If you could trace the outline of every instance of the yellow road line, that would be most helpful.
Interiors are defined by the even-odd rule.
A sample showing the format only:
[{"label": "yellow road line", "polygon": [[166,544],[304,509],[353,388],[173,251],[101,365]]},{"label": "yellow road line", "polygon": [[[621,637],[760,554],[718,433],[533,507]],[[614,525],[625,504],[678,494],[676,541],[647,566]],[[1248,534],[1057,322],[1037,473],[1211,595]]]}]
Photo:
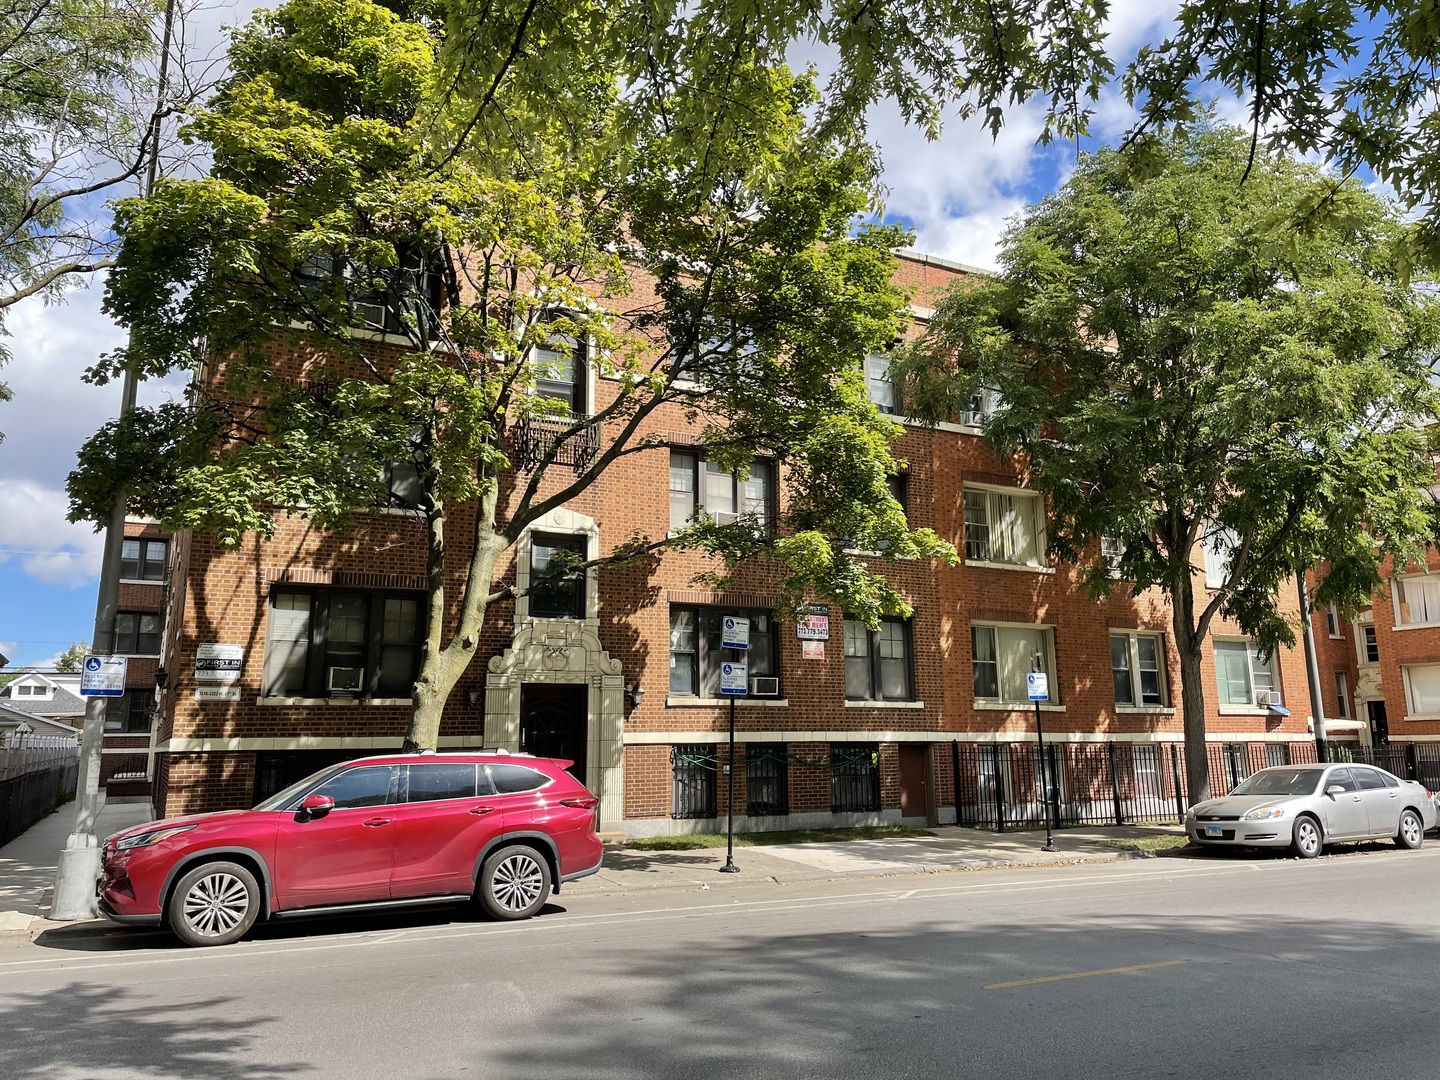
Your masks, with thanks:
[{"label": "yellow road line", "polygon": [[992,990],[1055,982],[1088,977],[1117,974],[1175,966],[1186,963],[1185,959],[1167,961],[1130,966],[1011,981],[984,985],[983,989]]}]

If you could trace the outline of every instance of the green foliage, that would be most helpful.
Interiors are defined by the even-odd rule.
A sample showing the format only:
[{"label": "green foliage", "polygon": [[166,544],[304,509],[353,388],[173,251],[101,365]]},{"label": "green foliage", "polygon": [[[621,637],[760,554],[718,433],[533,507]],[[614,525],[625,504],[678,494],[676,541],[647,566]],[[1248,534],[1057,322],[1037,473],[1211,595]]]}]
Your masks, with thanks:
[{"label": "green foliage", "polygon": [[88,643],[82,642],[69,644],[58,656],[55,663],[56,672],[71,674],[79,672],[81,665],[88,650]]},{"label": "green foliage", "polygon": [[[940,420],[982,386],[997,390],[1003,403],[986,428],[997,453],[1024,455],[1031,485],[1048,497],[1052,554],[1085,565],[1090,589],[1103,596],[1120,581],[1166,590],[1176,607],[1177,646],[1195,656],[1216,613],[1233,618],[1266,649],[1295,639],[1278,607],[1277,590],[1301,567],[1321,567],[1313,602],[1355,607],[1378,591],[1383,562],[1416,557],[1436,534],[1434,502],[1425,489],[1435,481],[1424,426],[1438,419],[1430,364],[1440,348],[1440,311],[1429,283],[1410,278],[1393,257],[1413,236],[1399,209],[1362,189],[1285,157],[1263,154],[1251,165],[1245,133],[1207,124],[1190,135],[1155,142],[1151,167],[1137,172],[1135,158],[1109,150],[1083,159],[1065,188],[1028,211],[1006,234],[1001,276],[945,300],[925,339],[902,363],[912,408]],[[1191,573],[1202,543],[1222,547],[1229,566],[1223,587],[1195,598]],[[1324,192],[1333,210],[1298,233],[1288,227],[1294,209]],[[1098,554],[1102,535],[1123,545],[1116,579]]]},{"label": "green foliage", "polygon": [[[714,552],[727,567],[762,558],[783,566],[792,599],[816,591],[873,621],[906,605],[880,575],[846,554],[836,537],[892,558],[955,558],[931,531],[911,532],[886,486],[894,426],[877,415],[857,370],[862,354],[892,342],[905,317],[906,294],[890,282],[902,230],[854,225],[874,212],[875,159],[867,145],[811,117],[820,97],[811,77],[777,66],[745,68],[745,93],[700,143],[664,112],[637,117],[602,55],[570,72],[584,99],[566,102],[565,124],[507,98],[507,138],[489,143],[479,128],[442,152],[433,141],[441,127],[458,136],[477,104],[446,78],[440,23],[361,0],[293,0],[237,35],[230,81],[184,133],[213,152],[214,168],[204,181],[170,181],[117,209],[121,246],[105,309],[131,329],[131,345],[98,363],[91,377],[103,382],[130,364],[149,376],[211,364],[191,403],[138,411],[123,431],[113,423],[88,443],[70,483],[72,518],[102,520],[111,492],[124,487],[138,511],[239,544],[246,533],[269,533],[280,509],[336,530],[387,502],[386,464],[414,467],[433,568],[443,561],[446,520],[464,521],[477,551],[491,561],[534,521],[599,481],[614,464],[635,453],[665,454],[664,444],[642,434],[645,419],[666,406],[688,414],[714,460],[744,475],[757,455],[777,460],[793,496],[778,529],[700,521],[664,542],[632,537],[615,555],[626,560],[666,543]],[[592,419],[534,389],[577,340],[613,399]],[[489,565],[470,564],[449,656],[468,659],[490,594]],[[496,506],[511,457],[535,424],[550,433],[517,474],[503,515]]]},{"label": "green foliage", "polygon": [[[103,261],[110,245],[104,231],[69,209],[86,195],[101,191],[135,174],[138,136],[130,108],[147,83],[135,66],[153,50],[151,23],[162,5],[156,0],[6,0],[0,3],[0,335],[5,308],[32,295],[55,299],[71,275],[88,272]],[[0,383],[0,402],[11,400],[10,390]],[[0,366],[9,359],[9,351],[0,345]]]}]

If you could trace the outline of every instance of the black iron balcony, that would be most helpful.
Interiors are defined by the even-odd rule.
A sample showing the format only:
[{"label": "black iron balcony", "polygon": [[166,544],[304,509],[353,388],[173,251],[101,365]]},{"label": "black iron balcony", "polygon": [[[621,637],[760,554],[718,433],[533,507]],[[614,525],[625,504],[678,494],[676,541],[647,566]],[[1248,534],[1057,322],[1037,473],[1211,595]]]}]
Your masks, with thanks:
[{"label": "black iron balcony", "polygon": [[550,463],[573,468],[577,473],[586,468],[594,459],[599,449],[601,424],[585,416],[562,416],[531,415],[521,417],[514,428],[517,467],[530,472],[548,459]]}]

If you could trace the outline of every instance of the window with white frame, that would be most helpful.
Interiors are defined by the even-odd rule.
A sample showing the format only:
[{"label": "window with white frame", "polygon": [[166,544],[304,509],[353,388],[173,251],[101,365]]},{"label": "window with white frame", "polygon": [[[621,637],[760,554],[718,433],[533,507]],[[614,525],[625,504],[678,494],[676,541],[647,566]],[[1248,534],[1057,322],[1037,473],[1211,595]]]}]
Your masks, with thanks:
[{"label": "window with white frame", "polygon": [[894,617],[883,618],[878,630],[871,630],[861,623],[847,616],[844,622],[844,646],[847,700],[868,701],[911,701],[915,699],[910,621]]},{"label": "window with white frame", "polygon": [[122,543],[120,577],[125,580],[161,581],[164,577],[168,540],[156,540],[125,539]]},{"label": "window with white frame", "polygon": [[1419,625],[1440,623],[1440,574],[1396,578],[1393,592],[1397,625]]},{"label": "window with white frame", "polygon": [[755,515],[767,529],[773,524],[774,469],[771,462],[758,460],[752,464],[748,478],[740,481],[733,473],[723,471],[696,452],[673,450],[670,456],[669,492],[671,531],[679,530],[692,523],[701,512],[723,525],[733,523],[742,515]]},{"label": "window with white frame", "polygon": [[532,348],[531,362],[535,377],[535,394],[561,402],[576,416],[588,415],[588,374],[586,341],[568,335],[554,334]]},{"label": "window with white frame", "polygon": [[1264,656],[1253,643],[1245,640],[1215,639],[1213,643],[1220,705],[1260,707],[1272,702],[1271,695],[1280,691],[1274,655]]},{"label": "window with white frame", "polygon": [[[720,665],[726,661],[746,663],[751,684],[750,697],[779,698],[778,645],[773,618],[769,611],[741,610],[704,606],[671,606],[670,611],[670,669],[669,694],[673,697],[720,698]],[[723,645],[723,620],[725,615],[740,615],[749,619],[749,650],[726,649]]]},{"label": "window with white frame", "polygon": [[998,409],[1001,400],[997,391],[987,388],[979,388],[972,395],[966,407],[961,413],[960,422],[963,426],[974,427],[983,427],[985,423]]},{"label": "window with white frame", "polygon": [[1111,632],[1110,639],[1113,685],[1116,704],[1126,706],[1162,706],[1166,705],[1162,638],[1157,634],[1130,632]]},{"label": "window with white frame", "polygon": [[1232,554],[1239,543],[1239,538],[1233,530],[1210,523],[1202,539],[1202,547],[1204,559],[1205,583],[1208,588],[1221,588],[1227,583]]},{"label": "window with white frame", "polygon": [[529,613],[536,618],[584,619],[586,611],[586,571],[579,566],[586,560],[587,543],[585,536],[533,533],[531,539],[531,551],[529,573]]},{"label": "window with white frame", "polygon": [[1125,546],[1121,540],[1115,537],[1107,535],[1101,535],[1101,557],[1106,565],[1108,573],[1114,578],[1120,575],[1120,562],[1125,552]]},{"label": "window with white frame", "polygon": [[1337,717],[1342,718],[1348,718],[1350,714],[1349,703],[1348,676],[1345,671],[1335,671],[1335,683],[1337,698]]},{"label": "window with white frame", "polygon": [[1376,630],[1373,624],[1365,624],[1362,629],[1358,643],[1358,649],[1360,664],[1371,664],[1378,663],[1379,659],[1378,638]]},{"label": "window with white frame", "polygon": [[1411,716],[1427,716],[1440,715],[1440,664],[1406,665],[1403,670],[1408,710]]},{"label": "window with white frame", "polygon": [[1338,639],[1342,637],[1340,616],[1337,604],[1332,602],[1327,605],[1326,614],[1327,629],[1329,637]]},{"label": "window with white frame", "polygon": [[414,593],[404,594],[278,587],[271,592],[268,614],[264,671],[264,695],[269,696],[410,698],[418,666],[424,626],[423,595]]},{"label": "window with white frame", "polygon": [[892,357],[887,353],[868,354],[864,361],[866,380],[869,395],[880,413],[888,415],[900,415],[902,411],[901,397],[892,372]]},{"label": "window with white frame", "polygon": [[966,487],[964,498],[966,559],[974,562],[1011,564],[1039,567],[1044,566],[1045,541],[1043,500],[1038,494],[1021,491]]},{"label": "window with white frame", "polygon": [[1058,689],[1055,674],[1053,629],[1046,627],[972,624],[972,658],[974,697],[978,701],[1029,705],[1026,674],[1033,670],[1038,655],[1041,667],[1049,677],[1050,703],[1057,703]]}]

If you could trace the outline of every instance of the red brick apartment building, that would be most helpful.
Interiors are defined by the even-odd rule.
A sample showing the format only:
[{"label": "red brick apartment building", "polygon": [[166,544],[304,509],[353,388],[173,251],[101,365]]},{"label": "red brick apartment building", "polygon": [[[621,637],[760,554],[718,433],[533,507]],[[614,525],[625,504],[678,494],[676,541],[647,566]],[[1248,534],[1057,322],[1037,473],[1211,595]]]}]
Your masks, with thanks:
[{"label": "red brick apartment building", "polygon": [[[718,694],[719,620],[725,613],[750,616],[752,693],[737,706],[736,810],[739,827],[755,829],[902,820],[915,823],[992,820],[1035,796],[1034,715],[1025,698],[1024,674],[1037,651],[1046,659],[1053,701],[1043,707],[1046,734],[1063,752],[1062,801],[1107,806],[1149,798],[1155,815],[1174,812],[1180,730],[1178,677],[1167,605],[1157,593],[1088,600],[1072,567],[1046,562],[1041,502],[985,450],[977,425],[986,402],[937,430],[907,422],[895,453],[909,464],[897,488],[913,525],[931,527],[966,553],[964,565],[901,564],[885,569],[915,610],[872,631],[829,609],[827,641],[802,641],[794,622],[776,609],[775,580],[759,569],[743,569],[732,592],[696,588],[702,556],[666,551],[651,570],[592,570],[582,588],[530,596],[491,608],[477,659],[446,707],[440,748],[491,746],[569,757],[601,802],[602,830],[631,836],[714,827],[725,812],[726,706]],[[167,815],[247,805],[330,761],[398,747],[406,729],[425,579],[422,523],[407,511],[382,511],[344,535],[326,534],[298,517],[282,518],[272,539],[251,536],[239,550],[224,551],[206,534],[172,538],[163,665],[167,672],[155,735],[157,812]],[[711,469],[679,406],[650,419],[666,446],[619,460],[603,481],[529,530],[496,576],[522,587],[557,547],[599,557],[636,533],[658,537],[700,505],[715,514],[775,503],[776,470],[762,462],[745,484]],[[1304,662],[1298,648],[1263,661],[1234,626],[1217,623],[1205,666],[1214,783],[1220,788],[1257,767],[1312,753]],[[1428,631],[1395,631],[1388,606],[1374,609],[1375,632],[1413,642],[1433,667],[1411,667],[1403,684],[1397,656],[1366,662],[1362,625],[1317,626],[1329,715],[1367,718],[1378,701],[1393,719],[1408,715],[1401,686],[1417,686],[1430,719],[1405,722],[1423,737],[1440,738],[1440,593],[1425,592]],[[938,259],[906,254],[897,272],[921,325],[942,289],[973,270]],[[615,386],[583,364],[574,385],[559,388],[581,413],[603,409]],[[903,420],[882,356],[866,362],[877,406]],[[1110,762],[1103,786],[1090,765]]]}]

